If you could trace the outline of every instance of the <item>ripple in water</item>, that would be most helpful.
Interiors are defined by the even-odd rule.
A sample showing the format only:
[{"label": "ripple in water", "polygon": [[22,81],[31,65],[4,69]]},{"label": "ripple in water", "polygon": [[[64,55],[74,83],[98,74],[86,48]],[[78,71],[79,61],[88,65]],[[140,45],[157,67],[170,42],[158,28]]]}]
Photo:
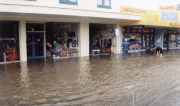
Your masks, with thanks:
[{"label": "ripple in water", "polygon": [[24,64],[18,64],[0,65],[0,102],[1,106],[176,106],[180,105],[180,64],[180,56],[176,55],[177,54],[169,55],[167,54],[161,58],[154,56],[147,56],[149,57],[141,56],[142,57],[133,56],[123,59],[120,57],[101,57],[85,59],[76,59],[62,60],[58,62],[54,63],[48,62],[39,62]]}]

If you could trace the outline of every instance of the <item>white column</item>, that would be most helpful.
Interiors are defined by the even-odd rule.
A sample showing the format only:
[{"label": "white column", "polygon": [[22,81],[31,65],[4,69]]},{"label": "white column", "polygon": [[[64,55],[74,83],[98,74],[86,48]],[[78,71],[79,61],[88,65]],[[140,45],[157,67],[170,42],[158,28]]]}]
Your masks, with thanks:
[{"label": "white column", "polygon": [[24,62],[20,64],[20,71],[21,69],[20,76],[20,86],[26,90],[28,87],[29,89],[30,84],[29,80],[30,82],[29,77],[29,73],[28,66],[26,62],[24,64]]},{"label": "white column", "polygon": [[79,51],[79,56],[82,57],[89,56],[89,23],[87,22],[82,22],[80,23],[79,36],[79,48],[80,46]]},{"label": "white column", "polygon": [[112,50],[114,54],[118,54],[122,53],[122,42],[123,36],[122,29],[118,23],[115,28],[115,36],[113,40],[113,46]]},{"label": "white column", "polygon": [[22,62],[26,62],[27,60],[27,49],[26,42],[27,44],[26,39],[27,35],[26,34],[26,22],[23,20],[22,19],[19,23],[19,41],[20,55],[20,61]]}]

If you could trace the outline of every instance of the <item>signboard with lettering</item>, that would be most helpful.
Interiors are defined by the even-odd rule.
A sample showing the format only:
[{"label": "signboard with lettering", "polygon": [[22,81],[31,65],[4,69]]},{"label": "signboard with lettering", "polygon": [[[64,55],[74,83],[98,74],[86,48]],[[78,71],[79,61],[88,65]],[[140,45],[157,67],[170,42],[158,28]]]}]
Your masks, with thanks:
[{"label": "signboard with lettering", "polygon": [[177,13],[173,12],[169,12],[168,10],[168,12],[164,11],[162,12],[161,12],[160,16],[161,20],[170,21],[177,21]]},{"label": "signboard with lettering", "polygon": [[175,11],[177,9],[176,5],[161,5],[160,8],[160,10],[162,10]]},{"label": "signboard with lettering", "polygon": [[137,22],[132,23],[132,22],[128,24],[137,25],[147,25],[161,27],[173,27],[180,28],[180,12],[173,9],[177,8],[174,6],[169,6],[161,7],[161,10],[156,10],[158,11],[154,10],[155,11],[147,10],[143,10],[130,7],[126,6],[122,7],[121,8],[121,12],[125,12],[125,13],[134,15],[135,14],[141,16],[141,20]]}]

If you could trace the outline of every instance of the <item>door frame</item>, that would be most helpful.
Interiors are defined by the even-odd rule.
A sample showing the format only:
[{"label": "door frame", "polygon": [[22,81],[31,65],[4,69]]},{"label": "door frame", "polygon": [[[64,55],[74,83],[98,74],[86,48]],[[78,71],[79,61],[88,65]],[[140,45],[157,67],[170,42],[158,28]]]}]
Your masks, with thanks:
[{"label": "door frame", "polygon": [[[32,32],[38,32],[36,33],[41,32],[43,33],[42,37],[43,35],[43,56],[37,56],[37,58],[35,57],[28,57],[28,59],[37,59],[42,58],[46,59],[47,55],[47,54],[46,50],[47,52],[46,47],[46,23],[42,22],[44,23],[40,22],[27,22],[26,25],[26,33],[28,38],[28,33],[30,32],[34,33]],[[27,28],[27,24],[42,24],[43,26],[43,31],[28,31]],[[27,41],[26,42],[27,44]]]}]

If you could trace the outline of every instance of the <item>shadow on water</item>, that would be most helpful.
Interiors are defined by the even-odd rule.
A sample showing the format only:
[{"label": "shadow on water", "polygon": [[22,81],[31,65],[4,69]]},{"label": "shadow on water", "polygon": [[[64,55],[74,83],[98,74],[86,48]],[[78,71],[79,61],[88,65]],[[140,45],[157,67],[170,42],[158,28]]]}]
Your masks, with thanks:
[{"label": "shadow on water", "polygon": [[37,61],[30,61],[27,63],[20,63],[14,64],[0,65],[0,102],[1,106],[176,106],[180,105],[180,64],[180,58],[179,54],[175,53],[168,53],[161,57],[155,56],[135,55],[131,55],[124,58],[124,57],[116,55],[117,56],[102,56],[86,58],[78,58],[61,60],[54,62],[48,60],[46,61],[39,60]]}]

